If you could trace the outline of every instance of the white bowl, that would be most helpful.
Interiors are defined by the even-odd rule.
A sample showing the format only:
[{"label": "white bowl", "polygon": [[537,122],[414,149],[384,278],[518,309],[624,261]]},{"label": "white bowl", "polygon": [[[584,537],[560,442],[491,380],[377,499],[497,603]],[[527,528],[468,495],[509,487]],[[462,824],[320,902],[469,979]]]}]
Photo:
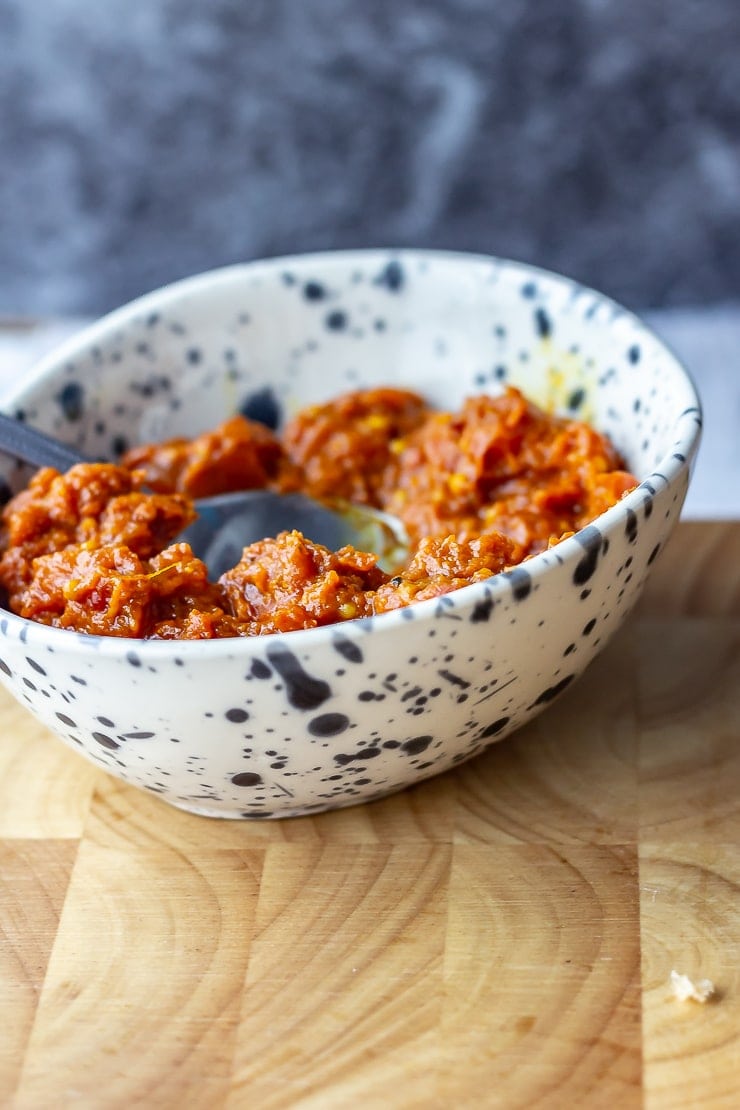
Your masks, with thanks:
[{"label": "white bowl", "polygon": [[[51,354],[6,398],[4,407],[94,456],[114,456],[130,444],[201,432],[239,409],[273,420],[354,387],[387,384],[410,386],[440,408],[455,409],[465,396],[513,383],[546,407],[587,418],[610,437],[642,484],[587,528],[514,570],[434,600],[376,617],[276,636],[193,642],[134,640],[88,636],[35,624],[4,611],[0,623],[0,678],[19,700],[73,748],[112,774],[181,808],[203,815],[242,818],[306,814],[376,798],[444,771],[512,732],[567,689],[623,622],[679,516],[700,434],[700,407],[692,382],[675,358],[640,321],[608,299],[565,278],[510,262],[468,255],[411,251],[370,251],[295,257],[232,267],[171,285],[116,311]],[[15,490],[29,476],[11,460],[4,460],[0,475]]]}]

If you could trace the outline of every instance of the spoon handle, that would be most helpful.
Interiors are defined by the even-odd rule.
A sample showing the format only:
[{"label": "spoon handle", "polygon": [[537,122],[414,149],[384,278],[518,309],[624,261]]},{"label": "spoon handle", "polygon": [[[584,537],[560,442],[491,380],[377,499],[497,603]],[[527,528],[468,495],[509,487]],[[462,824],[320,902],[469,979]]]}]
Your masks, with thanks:
[{"label": "spoon handle", "polygon": [[79,462],[87,461],[82,454],[16,419],[0,413],[0,451],[38,467],[52,467],[63,472]]}]

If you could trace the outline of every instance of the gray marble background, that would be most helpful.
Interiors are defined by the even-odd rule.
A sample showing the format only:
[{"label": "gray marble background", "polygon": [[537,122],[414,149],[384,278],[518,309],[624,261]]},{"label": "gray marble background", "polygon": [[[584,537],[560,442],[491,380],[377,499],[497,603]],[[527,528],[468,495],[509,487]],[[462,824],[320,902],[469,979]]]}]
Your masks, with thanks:
[{"label": "gray marble background", "polygon": [[97,314],[163,282],[206,268],[252,257],[336,247],[401,244],[473,249],[510,256],[562,270],[637,307],[717,303],[740,297],[740,10],[737,0],[207,0],[0,0],[0,313]]}]

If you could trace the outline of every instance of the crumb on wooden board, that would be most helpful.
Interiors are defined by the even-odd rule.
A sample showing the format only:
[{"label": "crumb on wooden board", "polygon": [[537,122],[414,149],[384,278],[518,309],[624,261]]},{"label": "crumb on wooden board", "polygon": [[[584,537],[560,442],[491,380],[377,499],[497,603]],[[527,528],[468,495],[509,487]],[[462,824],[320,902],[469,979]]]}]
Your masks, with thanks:
[{"label": "crumb on wooden board", "polygon": [[673,969],[670,974],[670,981],[674,996],[678,1001],[683,1002],[690,1000],[704,1004],[715,995],[715,987],[712,981],[708,979],[701,979],[694,982],[688,976],[681,974]]}]

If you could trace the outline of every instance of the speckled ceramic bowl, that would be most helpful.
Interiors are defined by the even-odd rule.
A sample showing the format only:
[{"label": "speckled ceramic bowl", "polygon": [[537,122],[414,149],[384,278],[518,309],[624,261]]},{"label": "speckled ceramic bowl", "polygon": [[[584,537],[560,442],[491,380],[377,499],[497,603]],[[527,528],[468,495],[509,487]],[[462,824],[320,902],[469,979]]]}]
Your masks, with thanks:
[{"label": "speckled ceramic bowl", "polygon": [[[693,385],[676,359],[640,321],[605,298],[562,277],[496,259],[426,252],[356,252],[273,260],[210,273],[155,292],[107,317],[47,358],[3,405],[93,455],[115,456],[132,443],[200,432],[238,410],[273,423],[302,406],[366,384],[400,384],[416,389],[441,408],[455,408],[465,396],[512,382],[550,409],[578,414],[609,434],[641,481],[639,488],[583,531],[509,573],[404,610],[336,626],[261,638],[179,643],[98,638],[47,628],[3,612],[0,622],[0,676],[7,687],[69,745],[112,774],[195,813],[237,819],[305,814],[373,799],[441,772],[497,742],[546,707],[576,679],[625,618],[679,515],[700,433],[700,408]],[[13,489],[28,476],[4,459],[1,473]]]}]

